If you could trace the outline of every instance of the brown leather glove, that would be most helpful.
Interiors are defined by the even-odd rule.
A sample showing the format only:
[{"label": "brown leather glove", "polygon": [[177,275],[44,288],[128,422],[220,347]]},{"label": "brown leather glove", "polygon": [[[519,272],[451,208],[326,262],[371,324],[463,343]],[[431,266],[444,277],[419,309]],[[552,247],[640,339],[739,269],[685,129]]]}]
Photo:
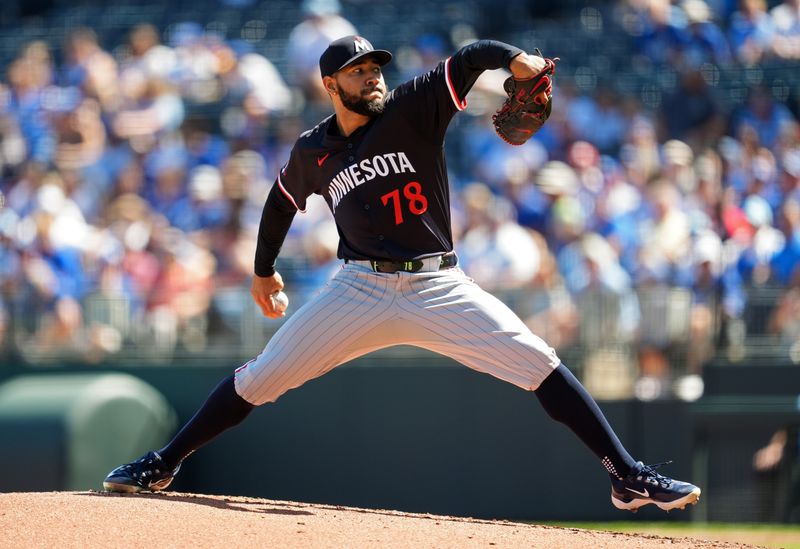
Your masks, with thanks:
[{"label": "brown leather glove", "polygon": [[[513,145],[522,145],[542,127],[551,114],[552,106],[552,83],[555,70],[555,62],[559,58],[551,59],[545,58],[545,67],[536,75],[526,80],[518,80],[511,75],[504,83],[504,89],[508,95],[502,106],[493,117],[493,124],[498,135],[506,142]],[[543,57],[537,48],[534,53]]]}]

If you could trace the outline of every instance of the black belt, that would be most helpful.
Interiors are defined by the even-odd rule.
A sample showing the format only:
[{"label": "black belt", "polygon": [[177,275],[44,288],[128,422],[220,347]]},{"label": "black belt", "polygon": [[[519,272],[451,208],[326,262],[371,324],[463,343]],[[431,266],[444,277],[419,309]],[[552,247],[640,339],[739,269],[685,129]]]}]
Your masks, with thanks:
[{"label": "black belt", "polygon": [[[433,258],[426,258],[404,261],[382,260],[345,260],[345,263],[354,263],[365,264],[374,271],[380,273],[394,273],[400,271],[414,273],[420,272]],[[454,267],[458,264],[458,259],[455,252],[449,252],[439,257],[438,270]]]}]

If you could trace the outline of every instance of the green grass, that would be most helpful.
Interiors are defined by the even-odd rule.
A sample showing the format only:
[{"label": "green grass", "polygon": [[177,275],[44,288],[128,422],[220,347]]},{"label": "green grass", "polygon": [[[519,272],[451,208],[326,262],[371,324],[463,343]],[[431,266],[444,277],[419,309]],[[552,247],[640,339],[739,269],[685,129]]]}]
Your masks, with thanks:
[{"label": "green grass", "polygon": [[774,524],[726,523],[657,522],[552,522],[547,524],[555,526],[629,533],[643,533],[671,537],[686,537],[744,543],[771,548],[800,549],[800,525]]}]

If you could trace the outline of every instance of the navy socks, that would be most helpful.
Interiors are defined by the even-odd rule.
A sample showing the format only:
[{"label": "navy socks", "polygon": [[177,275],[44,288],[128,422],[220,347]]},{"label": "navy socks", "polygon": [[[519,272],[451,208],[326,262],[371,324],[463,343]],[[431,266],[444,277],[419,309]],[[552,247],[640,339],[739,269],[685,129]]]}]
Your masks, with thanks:
[{"label": "navy socks", "polygon": [[624,448],[595,401],[567,367],[561,363],[541,384],[534,392],[545,410],[551,418],[569,427],[595,454],[609,473],[618,478],[625,477],[636,462]]},{"label": "navy socks", "polygon": [[[562,364],[550,374],[534,392],[550,417],[570,428],[598,457],[610,474],[619,478],[626,476],[636,462],[626,451],[594,400],[566,366]],[[170,442],[158,452],[167,465],[173,469],[192,453],[229,428],[238,424],[246,418],[255,407],[236,393],[234,385],[234,376],[231,375],[220,382],[197,412]]]},{"label": "navy socks", "polygon": [[169,468],[174,469],[189,455],[229,428],[241,423],[255,407],[236,393],[234,383],[234,374],[221,381],[211,393],[202,406],[172,440],[169,444],[157,452]]}]

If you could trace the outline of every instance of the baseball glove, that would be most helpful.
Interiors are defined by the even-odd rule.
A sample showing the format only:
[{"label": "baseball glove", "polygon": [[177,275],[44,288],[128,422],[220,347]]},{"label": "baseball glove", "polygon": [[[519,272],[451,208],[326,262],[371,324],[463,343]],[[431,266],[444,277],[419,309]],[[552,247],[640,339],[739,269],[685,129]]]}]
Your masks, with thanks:
[{"label": "baseball glove", "polygon": [[[559,58],[551,59],[545,58],[545,66],[537,75],[525,80],[518,80],[511,76],[504,81],[504,89],[508,95],[502,106],[493,117],[493,124],[498,135],[509,144],[517,146],[523,144],[542,127],[551,114],[552,106],[552,81],[555,70],[555,62]],[[537,48],[534,53],[539,56],[544,57]]]}]

